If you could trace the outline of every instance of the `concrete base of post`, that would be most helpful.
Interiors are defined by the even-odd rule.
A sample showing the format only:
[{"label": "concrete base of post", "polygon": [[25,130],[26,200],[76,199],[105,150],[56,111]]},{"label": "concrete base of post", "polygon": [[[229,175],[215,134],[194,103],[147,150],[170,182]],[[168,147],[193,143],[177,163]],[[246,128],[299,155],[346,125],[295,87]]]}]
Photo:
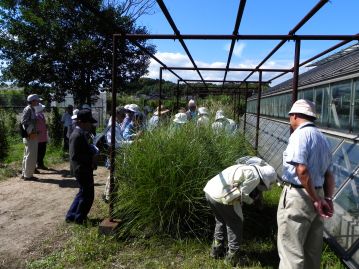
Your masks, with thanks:
[{"label": "concrete base of post", "polygon": [[121,224],[121,220],[115,219],[106,218],[100,223],[99,228],[99,233],[105,235],[114,235],[116,232],[117,227],[118,229],[120,222]]}]

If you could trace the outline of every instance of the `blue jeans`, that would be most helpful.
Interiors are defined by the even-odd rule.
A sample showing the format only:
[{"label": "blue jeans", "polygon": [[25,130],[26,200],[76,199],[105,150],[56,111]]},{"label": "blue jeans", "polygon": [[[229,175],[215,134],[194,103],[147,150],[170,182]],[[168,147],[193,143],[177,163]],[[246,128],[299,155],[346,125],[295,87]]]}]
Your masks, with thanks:
[{"label": "blue jeans", "polygon": [[92,206],[94,199],[94,181],[92,173],[90,175],[85,176],[87,177],[77,176],[76,175],[76,179],[80,187],[78,192],[74,199],[74,200],[69,209],[66,216],[66,220],[70,221],[74,221],[78,223],[83,223],[84,219],[85,221]]}]

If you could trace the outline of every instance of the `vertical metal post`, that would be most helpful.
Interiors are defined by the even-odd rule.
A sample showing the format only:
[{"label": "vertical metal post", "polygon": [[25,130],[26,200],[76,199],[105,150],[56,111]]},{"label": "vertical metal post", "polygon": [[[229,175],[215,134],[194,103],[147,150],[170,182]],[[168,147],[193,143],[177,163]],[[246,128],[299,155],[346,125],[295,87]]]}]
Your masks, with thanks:
[{"label": "vertical metal post", "polygon": [[255,144],[254,148],[257,154],[258,154],[258,148],[259,132],[260,114],[260,103],[261,99],[262,83],[262,71],[259,71],[259,80],[258,91],[257,108],[257,113],[256,130]]},{"label": "vertical metal post", "polygon": [[159,95],[158,110],[158,114],[160,118],[161,112],[161,107],[162,91],[162,67],[160,67],[159,77],[160,81],[159,84],[160,82],[159,87]]},{"label": "vertical metal post", "polygon": [[[113,211],[114,191],[114,182],[115,160],[115,132],[116,110],[116,98],[117,76],[117,58],[118,54],[117,49],[117,43],[118,41],[116,35],[113,35],[113,46],[112,69],[112,93],[111,116],[112,114],[111,121],[111,145],[109,150],[110,156],[110,184],[109,189],[110,193],[109,210],[109,216],[111,222],[114,216],[113,215]],[[124,37],[120,40],[124,42]]]},{"label": "vertical metal post", "polygon": [[188,86],[186,86],[186,103],[187,105],[189,100],[188,99]]},{"label": "vertical metal post", "polygon": [[237,104],[236,100],[237,102],[236,98],[237,98],[236,94],[236,90],[234,89],[232,90],[232,94],[233,110],[233,120],[236,120],[236,102]]},{"label": "vertical metal post", "polygon": [[298,95],[298,85],[299,67],[300,55],[300,51],[301,39],[300,41],[299,39],[295,41],[295,54],[293,72],[293,80],[292,89],[293,87],[292,96],[292,104],[293,104],[297,101]]},{"label": "vertical metal post", "polygon": [[237,93],[238,95],[238,100],[236,110],[237,108],[236,119],[237,123],[239,123],[239,115],[240,109],[241,93],[241,88],[239,88]]},{"label": "vertical metal post", "polygon": [[248,82],[245,82],[246,87],[245,90],[245,101],[244,114],[243,118],[244,116],[243,132],[245,135],[246,125],[246,117],[247,107],[248,91]]},{"label": "vertical metal post", "polygon": [[180,83],[179,79],[177,82],[177,86],[176,99],[176,110],[180,109],[179,108],[179,81]]}]

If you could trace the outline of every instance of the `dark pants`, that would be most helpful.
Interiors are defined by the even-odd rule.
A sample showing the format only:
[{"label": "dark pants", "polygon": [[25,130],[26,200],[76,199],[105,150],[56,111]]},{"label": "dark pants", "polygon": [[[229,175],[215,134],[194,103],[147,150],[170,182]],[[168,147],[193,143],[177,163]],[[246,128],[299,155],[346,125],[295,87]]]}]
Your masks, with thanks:
[{"label": "dark pants", "polygon": [[67,152],[69,149],[69,138],[67,137],[68,127],[64,127],[63,132],[63,150]]},{"label": "dark pants", "polygon": [[82,223],[85,221],[94,201],[94,180],[93,175],[91,170],[91,174],[83,175],[76,175],[76,179],[80,187],[79,191],[75,197],[74,200],[67,213],[66,218],[67,221],[73,221],[78,223]]},{"label": "dark pants", "polygon": [[47,142],[39,142],[38,144],[38,148],[37,163],[37,167],[44,167],[44,157],[46,153]]}]

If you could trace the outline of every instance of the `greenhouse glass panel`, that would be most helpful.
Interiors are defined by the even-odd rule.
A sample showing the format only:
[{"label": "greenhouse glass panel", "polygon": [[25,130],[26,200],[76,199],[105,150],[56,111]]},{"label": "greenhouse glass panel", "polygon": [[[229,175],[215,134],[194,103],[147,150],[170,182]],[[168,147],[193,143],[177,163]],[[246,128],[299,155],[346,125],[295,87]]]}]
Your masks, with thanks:
[{"label": "greenhouse glass panel", "polygon": [[327,140],[328,140],[331,151],[332,152],[334,151],[343,140],[344,139],[335,138],[337,137],[326,136]]},{"label": "greenhouse glass panel", "polygon": [[330,109],[329,127],[333,127],[337,129],[349,129],[350,117],[350,111],[351,89],[351,84],[349,80],[344,82],[336,83],[332,85],[331,90],[332,95]]},{"label": "greenhouse glass panel", "polygon": [[303,99],[309,100],[311,101],[315,100],[313,98],[313,90],[311,87],[311,89],[303,91]]},{"label": "greenhouse glass panel", "polygon": [[359,268],[359,249],[353,254],[352,259],[352,260],[354,264],[353,263],[354,268]]},{"label": "greenhouse glass panel", "polygon": [[316,110],[318,117],[316,121],[319,125],[326,126],[328,125],[328,114],[329,104],[328,100],[329,94],[329,88],[327,87],[319,87],[314,89],[316,109]]},{"label": "greenhouse glass panel", "polygon": [[334,213],[333,217],[325,221],[325,230],[332,236],[333,236],[342,248],[347,251],[359,238],[359,199],[358,194],[359,178],[355,177],[354,179],[348,181],[344,187],[334,200]]},{"label": "greenhouse glass panel", "polygon": [[347,142],[344,142],[336,152],[333,158],[333,170],[335,181],[336,188],[340,187],[343,183],[351,174],[354,169],[358,166],[359,162],[359,146],[355,144]]},{"label": "greenhouse glass panel", "polygon": [[359,132],[359,79],[358,79],[354,81],[354,114],[353,127],[353,131],[357,132],[358,130]]}]

